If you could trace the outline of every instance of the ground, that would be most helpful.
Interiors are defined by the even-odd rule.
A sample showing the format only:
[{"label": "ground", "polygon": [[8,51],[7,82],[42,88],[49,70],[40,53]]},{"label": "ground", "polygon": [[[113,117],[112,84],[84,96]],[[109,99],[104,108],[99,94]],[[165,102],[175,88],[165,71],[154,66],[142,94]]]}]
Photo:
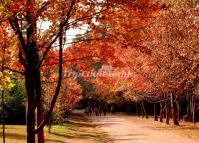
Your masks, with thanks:
[{"label": "ground", "polygon": [[[78,115],[74,114],[69,118],[69,122],[64,124],[61,126],[52,126],[52,134],[47,133],[47,128],[45,128],[45,133],[46,143],[105,143],[109,140],[104,132],[96,127],[96,125],[91,122],[90,119],[86,118],[83,116],[79,114]],[[6,143],[25,143],[26,141],[26,129],[24,125],[6,125]],[[2,126],[0,126],[0,143],[2,143]]]},{"label": "ground", "polygon": [[[199,124],[194,125],[190,123],[180,122],[180,126],[168,125],[153,120],[153,118],[145,119],[140,117],[132,116],[121,114],[113,116],[114,115],[109,115],[105,117],[103,116],[98,117],[94,116],[87,117],[83,116],[82,112],[76,112],[69,118],[69,122],[61,126],[53,126],[52,130],[52,134],[47,134],[47,128],[45,129],[46,143],[199,143]],[[25,133],[25,126],[11,125],[6,125],[6,143],[24,143],[26,138]],[[0,137],[2,133],[2,129],[0,127]],[[0,139],[0,143],[3,141]]]},{"label": "ground", "polygon": [[153,118],[147,119],[139,118],[135,116],[119,115],[115,116],[99,117],[92,116],[91,118],[95,124],[107,133],[114,143],[180,143],[198,143],[199,141],[199,129],[198,125],[192,125],[187,123],[181,122],[181,126],[167,125],[164,123],[157,122],[153,121]]}]

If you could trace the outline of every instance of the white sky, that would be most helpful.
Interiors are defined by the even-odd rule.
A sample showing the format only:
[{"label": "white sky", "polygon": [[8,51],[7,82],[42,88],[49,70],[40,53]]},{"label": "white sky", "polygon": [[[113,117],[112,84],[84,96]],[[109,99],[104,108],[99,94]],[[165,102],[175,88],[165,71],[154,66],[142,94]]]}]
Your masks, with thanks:
[{"label": "white sky", "polygon": [[[83,25],[79,28],[73,29],[75,28],[70,28],[70,29],[66,31],[66,36],[67,40],[66,43],[68,43],[65,47],[65,48],[68,47],[75,37],[76,36],[79,34],[83,34],[86,33],[89,28],[89,25],[85,24]],[[43,33],[50,28],[51,23],[47,21],[41,21],[43,22],[38,22],[38,27],[41,35]],[[92,21],[97,24],[99,23],[94,21],[96,20],[94,20]]]}]

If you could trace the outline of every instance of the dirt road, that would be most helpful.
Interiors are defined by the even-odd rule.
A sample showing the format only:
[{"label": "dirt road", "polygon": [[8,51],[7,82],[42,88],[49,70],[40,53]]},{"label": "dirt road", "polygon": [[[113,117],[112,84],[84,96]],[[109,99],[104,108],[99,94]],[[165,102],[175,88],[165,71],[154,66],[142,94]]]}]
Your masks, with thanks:
[{"label": "dirt road", "polygon": [[108,134],[113,141],[115,143],[197,143],[199,142],[188,137],[179,135],[171,131],[167,130],[160,130],[155,128],[151,128],[147,123],[138,122],[133,120],[128,120],[122,117],[118,116],[109,116],[103,117],[105,116],[98,117],[92,116],[91,118],[94,123],[98,125],[99,129],[100,128]]}]

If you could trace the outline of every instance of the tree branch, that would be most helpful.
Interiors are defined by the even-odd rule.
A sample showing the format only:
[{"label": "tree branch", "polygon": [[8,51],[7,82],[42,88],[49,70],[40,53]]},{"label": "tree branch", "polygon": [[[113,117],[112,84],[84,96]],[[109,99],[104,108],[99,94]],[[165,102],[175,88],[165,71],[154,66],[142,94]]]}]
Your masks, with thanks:
[{"label": "tree branch", "polygon": [[55,37],[50,43],[47,47],[45,52],[44,53],[42,58],[36,68],[38,69],[42,66],[41,65],[43,62],[48,53],[51,48],[51,47],[58,38],[60,35],[61,33],[62,35],[63,30],[66,25],[68,25],[68,22],[70,18],[70,15],[72,11],[73,7],[75,4],[75,0],[72,0],[70,7],[66,15],[66,18],[61,22],[59,26],[59,30],[57,35]]},{"label": "tree branch", "polygon": [[48,0],[47,2],[45,1],[41,6],[41,7],[37,12],[37,16],[38,16],[47,9],[47,7],[50,3]]},{"label": "tree branch", "polygon": [[3,68],[13,72],[18,73],[24,75],[25,73],[21,71],[20,71],[7,67],[4,66]]},{"label": "tree branch", "polygon": [[22,47],[25,53],[26,54],[25,50],[26,51],[25,47],[26,47],[25,41],[21,30],[20,29],[18,22],[18,20],[16,16],[15,15],[13,19],[9,19],[9,22],[12,28],[15,32],[16,36],[17,35]]},{"label": "tree branch", "polygon": [[50,106],[49,110],[46,115],[44,119],[41,123],[35,131],[34,129],[34,132],[35,134],[39,132],[46,124],[51,116],[53,110],[58,96],[59,95],[60,87],[61,89],[62,77],[63,77],[62,72],[63,64],[62,66],[63,62],[63,31],[61,31],[59,35],[59,42],[60,46],[59,47],[59,75],[56,89],[52,100]]}]

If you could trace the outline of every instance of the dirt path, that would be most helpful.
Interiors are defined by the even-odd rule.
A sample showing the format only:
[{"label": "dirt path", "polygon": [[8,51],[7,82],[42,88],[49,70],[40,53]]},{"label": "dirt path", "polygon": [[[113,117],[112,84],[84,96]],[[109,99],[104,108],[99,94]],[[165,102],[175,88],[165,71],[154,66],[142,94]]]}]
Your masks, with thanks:
[{"label": "dirt path", "polygon": [[99,129],[100,128],[108,134],[113,141],[115,143],[198,143],[198,141],[196,141],[185,136],[179,135],[169,130],[160,130],[157,128],[153,128],[148,124],[150,123],[141,122],[131,119],[131,120],[118,116],[110,116],[102,117],[104,116],[98,117],[92,116],[91,118],[94,123],[98,125]]},{"label": "dirt path", "polygon": [[71,116],[69,120],[69,126],[70,124],[71,128],[69,128],[67,134],[66,132],[64,136],[65,138],[65,142],[63,143],[107,143],[109,139],[104,131],[97,127],[91,120],[84,116],[85,115],[81,112],[76,112]]}]

